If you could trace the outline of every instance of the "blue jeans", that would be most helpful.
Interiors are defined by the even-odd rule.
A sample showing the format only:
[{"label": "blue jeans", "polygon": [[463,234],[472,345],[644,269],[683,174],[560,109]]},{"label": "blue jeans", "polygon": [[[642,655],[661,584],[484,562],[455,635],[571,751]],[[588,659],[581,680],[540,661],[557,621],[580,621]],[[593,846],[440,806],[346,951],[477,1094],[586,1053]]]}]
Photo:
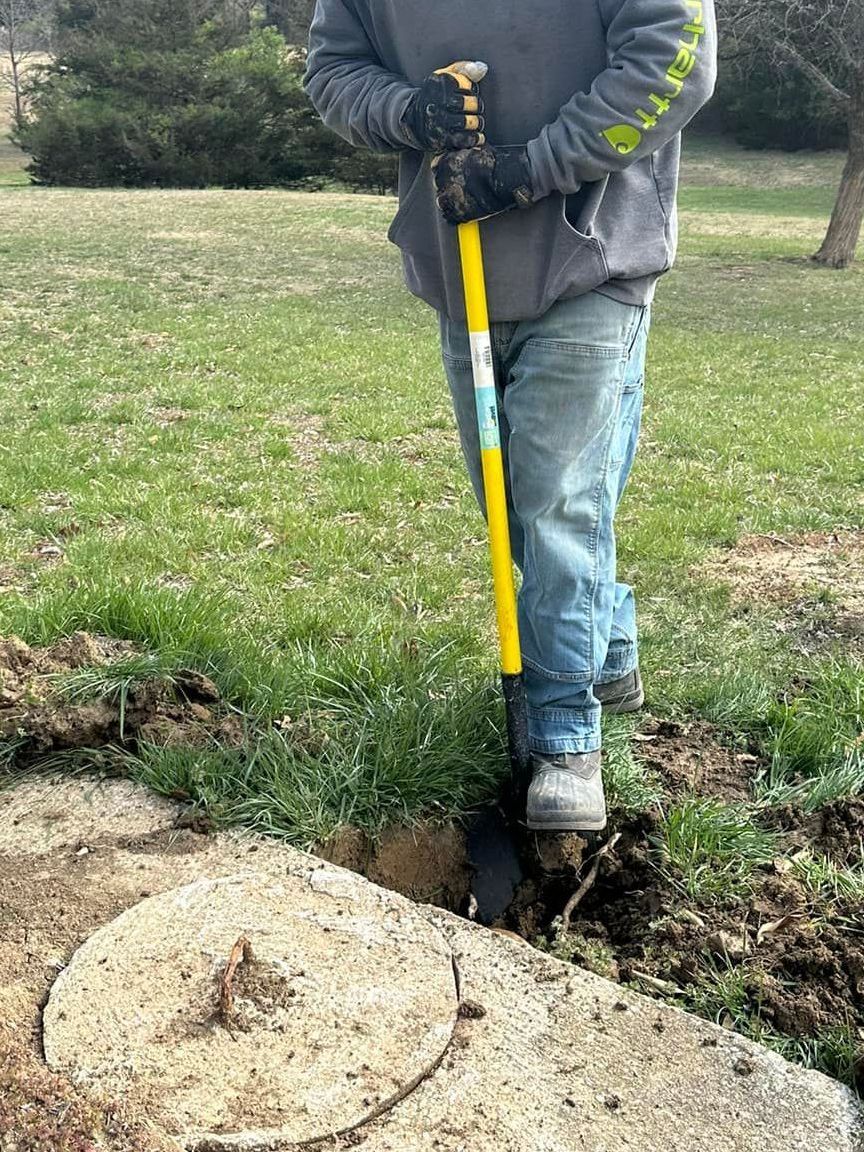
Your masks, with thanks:
[{"label": "blue jeans", "polygon": [[[558,302],[538,320],[492,324],[492,339],[514,558],[523,576],[518,606],[529,710],[531,748],[544,753],[591,752],[601,747],[600,708],[592,685],[613,681],[631,672],[638,664],[635,600],[631,587],[617,582],[614,517],[635,457],[641,420],[645,358],[650,318],[649,308],[623,304],[594,292]],[[442,350],[466,462],[481,509],[485,505],[469,343],[466,326],[441,316]]]}]

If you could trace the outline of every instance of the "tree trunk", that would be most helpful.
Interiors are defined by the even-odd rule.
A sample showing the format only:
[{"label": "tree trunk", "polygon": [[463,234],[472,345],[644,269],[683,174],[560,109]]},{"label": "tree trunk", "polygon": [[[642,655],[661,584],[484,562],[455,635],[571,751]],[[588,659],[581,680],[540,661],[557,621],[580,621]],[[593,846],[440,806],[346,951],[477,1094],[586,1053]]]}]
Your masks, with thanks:
[{"label": "tree trunk", "polygon": [[20,129],[23,124],[23,102],[22,98],[20,73],[18,60],[13,50],[11,53],[11,79],[13,88],[14,102],[14,118],[16,126]]},{"label": "tree trunk", "polygon": [[864,103],[856,102],[850,111],[849,122],[850,145],[837,200],[826,237],[813,259],[818,263],[834,268],[846,268],[854,261],[858,242],[864,221]]}]

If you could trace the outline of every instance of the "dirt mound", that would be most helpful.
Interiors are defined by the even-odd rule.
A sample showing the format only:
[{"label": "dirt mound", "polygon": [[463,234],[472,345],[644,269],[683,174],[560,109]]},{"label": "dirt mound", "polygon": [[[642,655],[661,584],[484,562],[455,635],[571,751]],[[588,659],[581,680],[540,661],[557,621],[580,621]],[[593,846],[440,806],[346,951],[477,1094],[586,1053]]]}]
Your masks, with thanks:
[{"label": "dirt mound", "polygon": [[803,849],[812,849],[839,867],[856,867],[864,863],[864,797],[852,797],[831,802],[815,813],[806,813],[796,805],[786,805],[766,811],[764,821],[780,834],[780,844],[785,853]]},{"label": "dirt mound", "polygon": [[[507,926],[530,938],[542,937],[555,954],[647,993],[691,1004],[713,981],[737,973],[737,993],[716,997],[716,1017],[732,1028],[747,1019],[759,1027],[808,1042],[846,1025],[864,1036],[864,940],[854,926],[860,923],[860,907],[841,898],[819,905],[785,858],[757,872],[751,893],[721,905],[691,899],[658,870],[653,840],[658,818],[647,814],[619,828],[621,838],[601,863],[596,881],[575,910],[568,933],[556,936],[556,922],[577,885],[573,877],[536,875],[524,884],[507,916]],[[860,862],[860,835],[864,813],[864,800],[836,802],[815,817],[787,810],[784,816],[790,846],[805,844],[839,864]],[[864,1087],[864,1050],[856,1074],[860,1089]]]},{"label": "dirt mound", "polygon": [[133,746],[140,741],[159,744],[202,746],[215,739],[222,745],[242,742],[243,722],[221,704],[219,690],[211,680],[196,671],[180,670],[168,678],[154,678],[132,683],[125,692],[70,701],[62,690],[62,677],[84,668],[103,668],[142,653],[129,642],[79,632],[49,647],[32,648],[16,637],[0,639],[0,746],[8,746],[7,758],[24,765],[55,751],[121,745]]}]

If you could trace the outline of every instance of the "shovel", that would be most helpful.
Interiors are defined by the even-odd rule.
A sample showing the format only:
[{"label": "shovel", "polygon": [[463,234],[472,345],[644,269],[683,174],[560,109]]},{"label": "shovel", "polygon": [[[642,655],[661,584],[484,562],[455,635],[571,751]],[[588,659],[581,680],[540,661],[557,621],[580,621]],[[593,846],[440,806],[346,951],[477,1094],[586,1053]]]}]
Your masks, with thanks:
[{"label": "shovel", "polygon": [[475,870],[473,894],[477,904],[477,918],[485,924],[497,920],[510,904],[522,874],[517,847],[510,829],[523,813],[530,776],[527,709],[517,614],[517,607],[494,369],[479,221],[459,225],[458,234],[473,371],[500,648],[503,697],[505,705],[511,774],[501,803],[479,814],[469,826],[468,841],[469,855]]}]

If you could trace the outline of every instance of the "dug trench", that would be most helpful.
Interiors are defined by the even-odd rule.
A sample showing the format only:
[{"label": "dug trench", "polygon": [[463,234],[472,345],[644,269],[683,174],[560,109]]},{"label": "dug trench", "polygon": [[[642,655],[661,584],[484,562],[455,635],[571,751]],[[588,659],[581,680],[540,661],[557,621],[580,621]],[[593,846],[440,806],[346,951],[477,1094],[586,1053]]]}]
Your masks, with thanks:
[{"label": "dug trench", "polygon": [[[790,806],[761,811],[758,818],[776,838],[776,855],[757,868],[733,899],[695,898],[664,860],[659,807],[626,818],[614,814],[602,843],[587,844],[577,837],[533,837],[523,833],[520,845],[525,877],[493,929],[518,935],[558,957],[772,1043],[789,1056],[808,1058],[821,1045],[820,1066],[864,1089],[864,943],[860,907],[842,893],[814,895],[794,861],[809,851],[843,869],[860,863],[864,838],[864,798],[832,802],[813,815]],[[121,708],[117,698],[73,702],[55,695],[56,678],[76,669],[104,666],[135,655],[132,645],[79,633],[48,649],[34,649],[14,639],[0,643],[0,736],[14,752],[4,770],[12,775],[76,748],[122,747],[132,751],[141,740],[194,745],[243,742],[242,718],[221,700],[216,685],[196,672],[180,672],[133,687]],[[321,856],[411,898],[471,915],[472,870],[465,824],[452,822],[390,829],[374,839],[351,827],[317,848]],[[665,805],[684,797],[738,803],[752,795],[751,784],[762,765],[757,754],[726,744],[720,734],[703,722],[687,724],[642,718],[636,753],[658,780]],[[193,808],[156,836],[176,853],[195,852],[208,835],[209,823]],[[5,934],[27,940],[31,900],[7,901],[14,878],[0,888],[0,910]],[[108,910],[93,909],[93,924],[102,923]],[[68,908],[75,909],[75,892],[70,886]],[[39,1091],[51,1095],[52,1087],[46,1079]],[[143,841],[135,847],[145,854],[152,846]],[[569,904],[569,924],[561,921]]]}]

